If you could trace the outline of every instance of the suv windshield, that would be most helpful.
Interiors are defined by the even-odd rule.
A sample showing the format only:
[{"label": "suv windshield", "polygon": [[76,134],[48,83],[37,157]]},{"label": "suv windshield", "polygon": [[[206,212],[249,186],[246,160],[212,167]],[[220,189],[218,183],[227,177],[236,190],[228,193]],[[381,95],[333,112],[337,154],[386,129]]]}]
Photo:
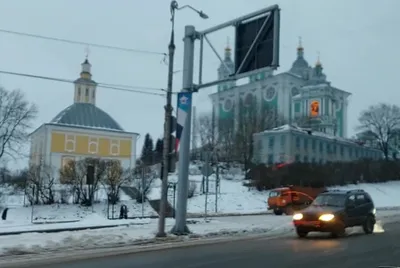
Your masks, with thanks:
[{"label": "suv windshield", "polygon": [[319,195],[312,203],[312,205],[317,206],[326,206],[343,207],[345,204],[346,196],[342,195],[327,195],[323,194],[325,195]]},{"label": "suv windshield", "polygon": [[269,193],[269,197],[276,197],[281,195],[281,192],[279,191],[272,191]]}]

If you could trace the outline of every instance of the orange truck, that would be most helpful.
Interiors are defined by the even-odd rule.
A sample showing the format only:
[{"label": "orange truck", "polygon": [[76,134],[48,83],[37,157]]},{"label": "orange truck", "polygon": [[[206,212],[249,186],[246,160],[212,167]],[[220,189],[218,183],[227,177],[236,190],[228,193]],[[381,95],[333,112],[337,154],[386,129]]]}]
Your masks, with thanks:
[{"label": "orange truck", "polygon": [[270,191],[268,199],[268,210],[272,210],[275,215],[281,215],[284,213],[287,215],[292,215],[294,211],[302,209],[306,207],[321,193],[327,190],[325,187],[318,188],[297,186],[288,186],[274,189]]}]

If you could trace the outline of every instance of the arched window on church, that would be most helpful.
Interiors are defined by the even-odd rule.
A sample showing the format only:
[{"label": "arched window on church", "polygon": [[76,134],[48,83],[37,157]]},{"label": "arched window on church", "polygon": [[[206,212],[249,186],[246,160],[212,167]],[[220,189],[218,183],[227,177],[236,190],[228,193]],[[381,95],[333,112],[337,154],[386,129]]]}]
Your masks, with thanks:
[{"label": "arched window on church", "polygon": [[111,140],[110,145],[110,154],[113,155],[119,155],[120,153],[120,141],[118,140]]},{"label": "arched window on church", "polygon": [[91,154],[97,154],[98,152],[98,144],[99,139],[96,137],[89,137],[88,148],[88,152]]},{"label": "arched window on church", "polygon": [[79,86],[78,91],[78,97],[82,96],[81,95],[81,88]]},{"label": "arched window on church", "polygon": [[89,102],[89,88],[86,88],[85,93],[85,102]]},{"label": "arched window on church", "polygon": [[75,141],[76,143],[75,138],[76,138],[75,135],[70,135],[66,134],[65,137],[65,151],[70,152],[76,151],[75,150]]}]

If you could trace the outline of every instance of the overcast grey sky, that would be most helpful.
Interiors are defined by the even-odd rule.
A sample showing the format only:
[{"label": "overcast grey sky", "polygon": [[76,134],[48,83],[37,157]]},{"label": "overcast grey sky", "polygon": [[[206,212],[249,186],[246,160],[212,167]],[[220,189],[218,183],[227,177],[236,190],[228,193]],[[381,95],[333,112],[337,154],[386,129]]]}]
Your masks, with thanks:
[{"label": "overcast grey sky", "polygon": [[[191,24],[200,30],[273,4],[279,4],[281,8],[281,65],[279,72],[286,71],[295,59],[298,36],[302,36],[306,59],[314,65],[319,50],[327,78],[335,86],[352,93],[349,112],[349,130],[352,135],[360,111],[369,105],[379,102],[398,103],[400,95],[399,81],[400,45],[400,19],[398,15],[400,0],[280,0],[276,1],[254,0],[179,0],[180,5],[189,4],[207,13],[210,18],[204,21],[189,10],[180,10],[176,17],[177,44],[175,70],[182,70],[182,33],[185,24]],[[116,0],[112,1],[100,0],[0,0],[0,29],[4,29],[88,42],[161,52],[167,52],[170,28],[169,0]],[[86,47],[0,33],[0,70],[27,73],[69,79],[78,78]],[[166,88],[167,67],[162,61],[162,56],[102,49],[91,47],[89,59],[92,64],[93,79],[97,82],[159,88]],[[163,106],[165,101],[162,97],[128,93],[99,88],[98,92],[97,105],[109,113],[128,131],[138,132],[143,136],[138,144],[137,155],[140,151],[144,135],[149,132],[155,139],[163,133]],[[49,121],[60,111],[73,103],[73,85],[6,75],[0,75],[0,85],[8,89],[18,88],[24,91],[29,99],[40,107],[36,126]],[[210,81],[216,79],[216,70],[220,62],[208,47],[205,52],[204,79]],[[211,108],[208,95],[217,89],[211,88],[196,94],[194,103],[200,112]],[[233,28],[213,34],[209,38],[222,55],[227,36],[233,36]],[[174,90],[178,91],[182,84],[180,72],[175,75]]]}]

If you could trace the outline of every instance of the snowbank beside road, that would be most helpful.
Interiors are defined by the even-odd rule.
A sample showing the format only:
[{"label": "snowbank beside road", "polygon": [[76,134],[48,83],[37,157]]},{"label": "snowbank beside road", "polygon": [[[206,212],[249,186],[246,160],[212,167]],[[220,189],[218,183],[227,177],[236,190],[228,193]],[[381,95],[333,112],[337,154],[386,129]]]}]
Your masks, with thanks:
[{"label": "snowbank beside road", "polygon": [[[154,238],[157,228],[157,220],[150,220],[152,221],[148,224],[138,226],[132,225],[125,227],[121,227],[98,230],[89,230],[72,232],[48,233],[33,233],[10,236],[4,236],[0,237],[0,254],[5,255],[13,254],[15,255],[40,253],[52,251],[72,250],[122,246],[138,244],[144,244],[165,242],[165,240],[154,240]],[[284,216],[280,217],[270,216],[243,216],[239,217],[232,217],[209,219],[211,220],[197,219],[189,222],[194,222],[188,225],[193,234],[185,238],[178,238],[174,236],[169,236],[166,241],[180,241],[184,239],[209,237],[258,233],[275,234],[283,232],[287,232],[292,229],[291,222],[291,217]],[[167,222],[166,231],[172,228],[174,221],[168,219]]]}]

